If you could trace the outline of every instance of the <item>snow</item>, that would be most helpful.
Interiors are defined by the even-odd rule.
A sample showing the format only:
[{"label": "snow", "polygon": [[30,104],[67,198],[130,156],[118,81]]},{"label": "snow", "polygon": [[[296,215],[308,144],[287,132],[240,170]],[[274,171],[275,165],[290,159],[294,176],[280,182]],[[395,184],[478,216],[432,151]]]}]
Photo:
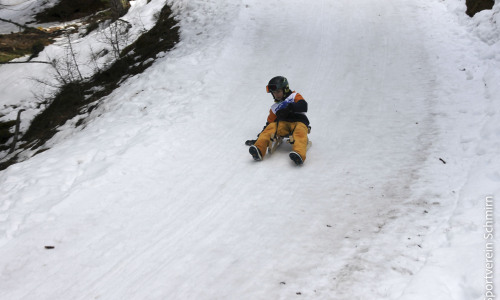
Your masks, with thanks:
[{"label": "snow", "polygon": [[[0,299],[469,299],[485,299],[489,281],[499,282],[498,266],[489,280],[488,242],[498,247],[498,235],[486,237],[488,216],[498,219],[498,209],[486,206],[500,199],[500,107],[499,4],[470,18],[465,15],[465,2],[457,0],[350,1],[168,0],[180,21],[181,41],[170,53],[162,54],[146,72],[128,79],[88,116],[84,128],[67,125],[49,142],[50,149],[0,172]],[[288,159],[289,145],[284,145],[262,162],[254,162],[242,142],[255,136],[264,125],[272,100],[263,87],[275,75],[286,75],[292,87],[308,100],[313,143],[303,167],[297,167]],[[51,76],[44,65],[5,65],[0,67],[3,119],[12,119],[19,108],[32,108],[24,115],[24,123],[38,111],[24,74]],[[135,1],[125,19],[133,24],[133,34],[153,26],[152,17],[166,1]],[[98,37],[91,35],[75,43],[83,62]],[[40,60],[63,52],[63,39],[40,54]]]}]

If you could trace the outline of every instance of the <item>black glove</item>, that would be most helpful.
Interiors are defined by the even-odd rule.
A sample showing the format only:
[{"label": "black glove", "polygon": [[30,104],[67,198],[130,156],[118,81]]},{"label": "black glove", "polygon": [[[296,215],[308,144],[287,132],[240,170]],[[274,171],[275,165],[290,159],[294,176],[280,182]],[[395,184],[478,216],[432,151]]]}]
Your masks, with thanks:
[{"label": "black glove", "polygon": [[281,120],[287,119],[287,118],[292,116],[294,111],[293,109],[293,105],[291,104],[289,104],[289,105],[282,109],[276,112],[277,118]]}]

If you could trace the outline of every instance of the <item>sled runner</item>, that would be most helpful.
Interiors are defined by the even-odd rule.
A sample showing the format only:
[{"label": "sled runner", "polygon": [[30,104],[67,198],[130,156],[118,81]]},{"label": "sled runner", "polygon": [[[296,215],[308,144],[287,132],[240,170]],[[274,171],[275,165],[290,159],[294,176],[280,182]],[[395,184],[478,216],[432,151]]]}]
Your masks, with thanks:
[{"label": "sled runner", "polygon": [[[293,136],[288,135],[284,136],[278,136],[274,133],[273,135],[268,146],[268,153],[271,154],[280,146],[283,142],[284,141],[290,144],[294,144]],[[256,141],[257,140],[248,140],[244,143],[248,146],[252,146]],[[312,146],[312,142],[311,142],[308,137],[307,151]],[[312,127],[308,126],[308,135],[311,131],[311,128]]]},{"label": "sled runner", "polygon": [[[288,135],[286,136],[279,136],[273,135],[269,144],[268,149],[268,154],[272,154],[285,140],[286,143],[293,144],[294,142],[293,136]],[[311,139],[310,141],[308,137],[307,150],[309,150],[312,145]],[[310,133],[310,127],[308,127],[308,133]]]}]

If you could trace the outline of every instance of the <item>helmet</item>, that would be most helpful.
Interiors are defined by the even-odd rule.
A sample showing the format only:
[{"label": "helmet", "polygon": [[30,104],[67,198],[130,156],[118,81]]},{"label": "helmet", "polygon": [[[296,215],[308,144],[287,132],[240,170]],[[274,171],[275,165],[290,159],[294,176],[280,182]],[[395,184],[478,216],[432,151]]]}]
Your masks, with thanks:
[{"label": "helmet", "polygon": [[266,87],[267,92],[269,93],[276,90],[281,89],[283,89],[284,93],[287,94],[290,92],[288,80],[285,77],[281,76],[277,76],[271,79]]}]

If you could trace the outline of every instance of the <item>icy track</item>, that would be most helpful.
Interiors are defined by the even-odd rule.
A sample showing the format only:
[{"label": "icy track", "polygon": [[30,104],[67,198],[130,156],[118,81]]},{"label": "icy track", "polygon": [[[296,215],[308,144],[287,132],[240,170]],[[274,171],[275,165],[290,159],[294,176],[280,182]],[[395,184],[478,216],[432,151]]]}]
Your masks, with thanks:
[{"label": "icy track", "polygon": [[[169,1],[181,22],[182,41],[142,74],[128,80],[93,111],[83,129],[66,126],[51,142],[52,148],[0,173],[0,299],[451,299],[484,299],[484,198],[491,196],[498,201],[500,180],[498,151],[500,136],[498,110],[498,34],[487,25],[475,30],[467,19],[463,1],[411,0],[393,1],[266,0]],[[302,168],[289,161],[287,144],[261,162],[253,162],[244,143],[262,130],[272,98],[264,92],[267,81],[275,75],[286,75],[292,87],[308,100],[313,145]],[[134,11],[147,21],[165,1],[135,1]],[[478,17],[490,21],[495,15],[486,12]]]}]

